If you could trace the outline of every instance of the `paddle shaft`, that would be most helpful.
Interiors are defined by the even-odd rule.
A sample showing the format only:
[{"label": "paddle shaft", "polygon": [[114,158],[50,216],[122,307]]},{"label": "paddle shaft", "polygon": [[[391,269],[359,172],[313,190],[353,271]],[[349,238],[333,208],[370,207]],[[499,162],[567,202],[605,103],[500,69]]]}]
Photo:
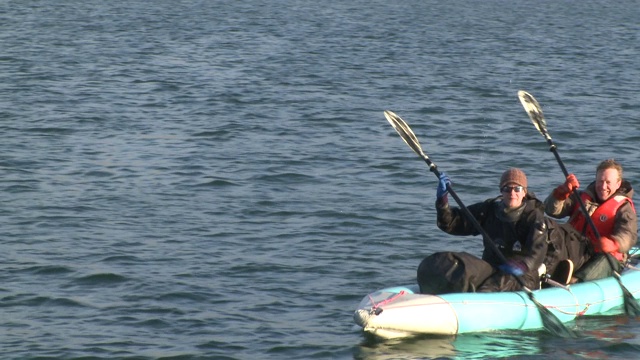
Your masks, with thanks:
[{"label": "paddle shaft", "polygon": [[[546,140],[549,146],[549,150],[552,152],[558,163],[566,179],[570,175],[565,166],[549,133],[546,124],[542,110],[536,99],[530,94],[524,91],[519,91],[518,96],[530,119],[536,128]],[[600,239],[600,234],[589,214],[583,201],[577,192],[572,192],[571,195],[574,196],[580,207],[587,219],[587,222],[592,229],[597,238]]]}]

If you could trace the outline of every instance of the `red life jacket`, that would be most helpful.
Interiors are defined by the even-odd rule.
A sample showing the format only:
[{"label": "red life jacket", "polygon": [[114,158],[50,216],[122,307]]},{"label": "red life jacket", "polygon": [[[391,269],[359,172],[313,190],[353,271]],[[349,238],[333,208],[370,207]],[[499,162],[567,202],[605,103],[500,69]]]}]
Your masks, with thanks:
[{"label": "red life jacket", "polygon": [[[629,201],[635,213],[635,207],[628,197],[621,195],[617,195],[611,197],[601,204],[597,208],[591,216],[591,218],[600,235],[609,237],[613,231],[615,220],[615,215],[620,207]],[[599,241],[592,228],[587,222],[583,212],[578,208],[578,204],[575,204],[573,212],[578,211],[578,214],[570,220],[571,225],[576,229],[583,232],[590,240],[596,252],[601,252]],[[611,253],[619,261],[624,261],[624,254],[618,251]],[[593,200],[586,192],[582,192],[580,196],[584,202]]]}]

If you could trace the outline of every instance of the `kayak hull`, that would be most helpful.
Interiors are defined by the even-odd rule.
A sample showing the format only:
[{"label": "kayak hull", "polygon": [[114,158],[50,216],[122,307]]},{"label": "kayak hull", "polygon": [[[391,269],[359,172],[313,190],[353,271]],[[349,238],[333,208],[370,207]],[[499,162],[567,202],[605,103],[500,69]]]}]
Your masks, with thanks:
[{"label": "kayak hull", "polygon": [[[438,295],[419,294],[418,285],[409,285],[382,289],[365,296],[354,313],[354,320],[364,331],[383,338],[397,338],[420,334],[451,335],[466,333],[508,330],[536,330],[544,327],[537,307],[524,292],[474,293],[457,293]],[[603,279],[571,285],[566,288],[554,287],[533,291],[535,299],[549,310],[563,323],[575,320],[577,316],[616,314],[622,312],[623,298],[622,291],[616,279],[611,277]],[[640,298],[640,270],[628,269],[622,273],[621,281],[636,299]]]}]

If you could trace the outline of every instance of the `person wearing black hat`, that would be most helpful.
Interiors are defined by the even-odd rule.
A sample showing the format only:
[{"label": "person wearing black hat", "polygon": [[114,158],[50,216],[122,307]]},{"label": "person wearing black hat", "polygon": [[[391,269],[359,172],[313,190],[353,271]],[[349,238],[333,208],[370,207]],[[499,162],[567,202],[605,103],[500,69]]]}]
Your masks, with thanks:
[{"label": "person wearing black hat", "polygon": [[[474,261],[472,265],[466,262],[466,266],[487,270],[480,276],[463,280],[464,286],[454,290],[480,292],[509,291],[521,290],[521,286],[514,276],[521,277],[527,287],[531,289],[540,288],[540,275],[539,270],[544,262],[548,249],[547,224],[545,220],[543,203],[527,191],[527,176],[520,168],[509,168],[502,174],[499,184],[500,196],[468,206],[470,212],[488,235],[508,262],[503,264],[500,256],[493,251],[495,247],[485,244],[481,259],[491,267],[487,267]],[[448,176],[442,172],[438,186],[436,204],[437,214],[437,226],[446,233],[454,235],[479,235],[480,233],[460,208],[449,206],[447,185],[452,183]],[[433,266],[433,258],[423,260],[418,270],[418,282],[423,293],[433,292],[430,283],[434,277],[428,268]]]}]

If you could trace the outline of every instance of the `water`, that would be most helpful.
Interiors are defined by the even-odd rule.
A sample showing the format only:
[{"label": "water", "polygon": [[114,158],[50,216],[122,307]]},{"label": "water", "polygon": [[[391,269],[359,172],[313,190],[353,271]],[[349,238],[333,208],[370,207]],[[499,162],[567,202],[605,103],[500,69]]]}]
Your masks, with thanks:
[{"label": "water", "polygon": [[614,156],[624,164],[628,180],[639,183],[637,98],[640,14],[633,1],[532,2],[491,0],[475,3],[456,1],[354,1],[334,3],[307,1],[33,1],[0,1],[0,172],[0,240],[2,244],[0,282],[0,357],[63,359],[255,358],[344,359],[550,357],[635,358],[640,322],[617,316],[581,319],[572,325],[584,334],[577,340],[556,339],[543,332],[481,334],[382,342],[364,336],[352,322],[352,311],[363,296],[379,288],[414,282],[416,266],[425,255],[440,250],[480,251],[480,239],[448,236],[436,229],[434,203],[436,179],[387,124],[381,111],[391,109],[411,125],[430,158],[453,179],[458,194],[469,204],[496,195],[499,175],[508,166],[521,166],[528,174],[531,189],[543,198],[564,177],[542,136],[532,127],[515,94],[524,88],[543,105],[550,132],[567,167],[584,183],[590,182],[597,161]]}]

